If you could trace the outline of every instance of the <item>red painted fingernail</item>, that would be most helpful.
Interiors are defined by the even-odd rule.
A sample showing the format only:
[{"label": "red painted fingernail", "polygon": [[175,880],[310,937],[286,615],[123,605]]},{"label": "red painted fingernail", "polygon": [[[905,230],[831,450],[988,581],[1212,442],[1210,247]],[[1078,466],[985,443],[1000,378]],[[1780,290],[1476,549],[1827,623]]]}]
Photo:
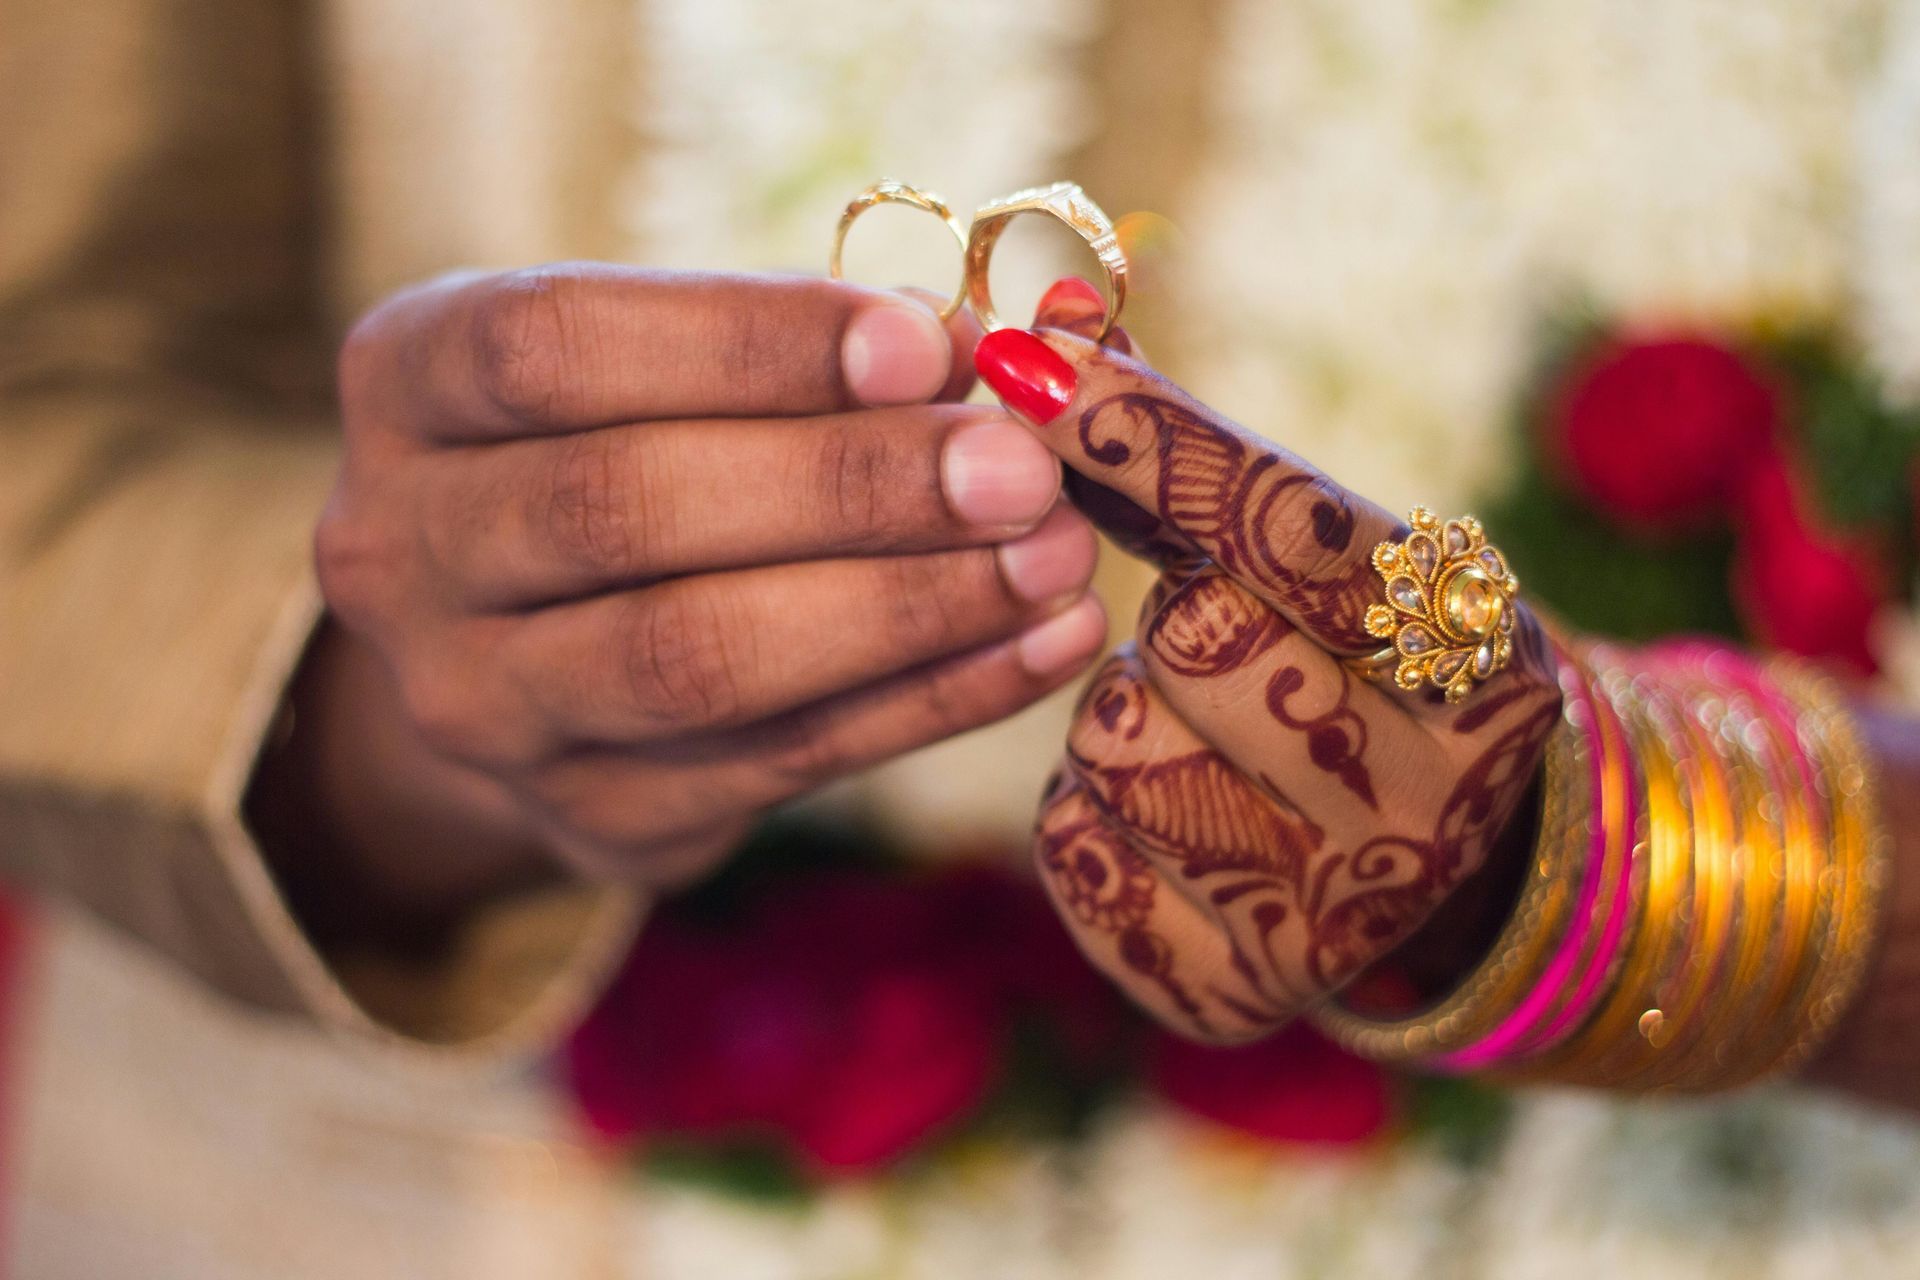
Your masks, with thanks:
[{"label": "red painted fingernail", "polygon": [[1073,401],[1077,377],[1071,365],[1031,332],[1015,329],[1002,329],[986,335],[977,346],[973,360],[980,376],[1007,406],[1039,425],[1053,421]]},{"label": "red painted fingernail", "polygon": [[1104,309],[1105,299],[1097,287],[1084,279],[1076,276],[1069,276],[1056,281],[1043,295],[1037,308],[1036,315],[1042,315],[1069,304],[1089,305]]}]

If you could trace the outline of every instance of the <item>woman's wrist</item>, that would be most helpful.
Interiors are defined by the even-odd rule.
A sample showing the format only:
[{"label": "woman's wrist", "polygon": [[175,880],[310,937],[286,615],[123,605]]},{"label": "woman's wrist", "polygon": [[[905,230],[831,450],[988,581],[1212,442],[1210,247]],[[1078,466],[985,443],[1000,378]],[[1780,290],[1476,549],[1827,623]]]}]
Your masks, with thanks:
[{"label": "woman's wrist", "polygon": [[1433,1001],[1455,988],[1487,955],[1514,912],[1534,852],[1540,805],[1540,778],[1539,772],[1506,828],[1495,838],[1482,865],[1465,878],[1414,934],[1355,982],[1358,988],[1378,979],[1405,991],[1417,1002]]}]

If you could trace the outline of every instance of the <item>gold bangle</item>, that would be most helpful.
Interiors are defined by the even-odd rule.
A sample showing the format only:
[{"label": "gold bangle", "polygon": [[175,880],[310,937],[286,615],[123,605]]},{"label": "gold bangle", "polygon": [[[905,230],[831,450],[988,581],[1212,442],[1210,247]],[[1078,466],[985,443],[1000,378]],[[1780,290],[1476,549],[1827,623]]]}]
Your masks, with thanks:
[{"label": "gold bangle", "polygon": [[1832,904],[1821,943],[1812,954],[1807,988],[1794,1009],[1791,1037],[1771,1060],[1761,1062],[1748,1078],[1757,1079],[1798,1069],[1822,1047],[1863,986],[1879,932],[1889,876],[1890,840],[1881,814],[1871,756],[1836,683],[1781,662],[1770,672],[1789,697],[1809,710],[1801,722],[1810,755],[1819,763],[1816,776],[1833,818],[1830,858],[1821,878],[1823,887],[1830,886]]},{"label": "gold bangle", "polygon": [[1723,734],[1728,749],[1738,752],[1754,791],[1748,808],[1755,831],[1764,833],[1765,850],[1755,848],[1746,870],[1745,894],[1759,915],[1748,924],[1742,964],[1728,983],[1726,997],[1702,1035],[1700,1052],[1672,1084],[1677,1090],[1704,1091],[1734,1087],[1753,1075],[1755,1064],[1771,1057],[1766,1045],[1781,1039],[1775,1031],[1801,982],[1801,969],[1819,923],[1817,893],[1829,843],[1824,824],[1809,806],[1814,797],[1790,723],[1781,718],[1777,687],[1771,694],[1745,688],[1727,699],[1732,722]]},{"label": "gold bangle", "polygon": [[1643,937],[1636,941],[1602,1010],[1565,1043],[1523,1068],[1521,1078],[1637,1089],[1720,1090],[1792,1069],[1818,1051],[1862,986],[1885,893],[1887,840],[1879,819],[1870,759],[1836,685],[1781,663],[1767,668],[1748,691],[1710,656],[1692,664],[1668,662],[1628,680],[1612,672],[1598,679],[1634,729],[1648,815]]},{"label": "gold bangle", "polygon": [[1725,774],[1731,786],[1740,833],[1730,866],[1735,879],[1738,913],[1725,975],[1714,979],[1718,997],[1697,1019],[1689,1045],[1670,1065],[1662,1084],[1679,1090],[1720,1088],[1756,1020],[1769,1006],[1764,996],[1789,948],[1784,926],[1789,906],[1784,861],[1788,845],[1785,821],[1787,788],[1770,723],[1745,693],[1707,687],[1713,723],[1711,738],[1722,756]]},{"label": "gold bangle", "polygon": [[1729,952],[1735,947],[1740,923],[1739,856],[1743,833],[1730,770],[1700,718],[1713,713],[1712,702],[1674,680],[1655,680],[1650,708],[1682,755],[1682,782],[1690,788],[1694,861],[1687,947],[1679,963],[1672,966],[1657,985],[1659,1020],[1654,1028],[1643,1027],[1643,1042],[1628,1056],[1640,1065],[1624,1067],[1613,1084],[1626,1089],[1648,1089],[1665,1085],[1680,1070],[1695,1045]]},{"label": "gold bangle", "polygon": [[1627,730],[1632,754],[1639,764],[1640,798],[1645,827],[1636,909],[1638,926],[1605,998],[1577,1033],[1521,1069],[1523,1078],[1598,1085],[1611,1081],[1605,1067],[1611,1058],[1643,1040],[1653,987],[1681,946],[1672,925],[1690,896],[1693,859],[1690,816],[1667,747],[1649,723],[1640,705],[1649,683],[1621,663],[1604,670],[1597,683]]}]

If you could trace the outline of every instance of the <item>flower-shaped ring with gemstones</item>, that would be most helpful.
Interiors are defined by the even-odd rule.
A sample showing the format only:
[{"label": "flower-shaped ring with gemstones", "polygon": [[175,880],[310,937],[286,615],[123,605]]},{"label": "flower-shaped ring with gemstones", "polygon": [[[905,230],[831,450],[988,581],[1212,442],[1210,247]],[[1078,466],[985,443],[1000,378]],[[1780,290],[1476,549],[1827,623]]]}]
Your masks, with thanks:
[{"label": "flower-shaped ring with gemstones", "polygon": [[1410,534],[1401,542],[1381,542],[1372,552],[1372,563],[1384,586],[1387,603],[1370,605],[1363,622],[1368,633],[1388,643],[1388,647],[1353,664],[1371,678],[1391,668],[1395,685],[1414,692],[1424,685],[1443,690],[1447,703],[1460,703],[1481,683],[1506,667],[1511,659],[1517,582],[1500,551],[1488,544],[1479,521],[1469,515],[1443,522],[1424,506],[1409,512]]}]

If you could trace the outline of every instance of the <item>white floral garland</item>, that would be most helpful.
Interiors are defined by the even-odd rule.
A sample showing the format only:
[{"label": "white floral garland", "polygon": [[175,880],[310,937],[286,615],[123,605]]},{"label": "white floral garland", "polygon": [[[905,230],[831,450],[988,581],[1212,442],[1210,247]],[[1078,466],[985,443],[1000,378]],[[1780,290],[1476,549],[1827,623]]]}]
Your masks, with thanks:
[{"label": "white floral garland", "polygon": [[1863,0],[1810,6],[1786,0],[1572,0],[1411,6],[1391,0],[1308,0],[1283,6],[1247,0],[1233,7],[1220,81],[1218,134],[1209,174],[1181,218],[1195,257],[1183,278],[1203,360],[1190,379],[1217,400],[1396,509],[1418,500],[1453,508],[1500,479],[1508,409],[1538,337],[1542,308],[1574,298],[1632,315],[1745,321],[1836,317],[1848,299],[1856,186],[1877,175],[1855,172],[1851,131],[1861,88],[1871,77],[1878,4]]}]

